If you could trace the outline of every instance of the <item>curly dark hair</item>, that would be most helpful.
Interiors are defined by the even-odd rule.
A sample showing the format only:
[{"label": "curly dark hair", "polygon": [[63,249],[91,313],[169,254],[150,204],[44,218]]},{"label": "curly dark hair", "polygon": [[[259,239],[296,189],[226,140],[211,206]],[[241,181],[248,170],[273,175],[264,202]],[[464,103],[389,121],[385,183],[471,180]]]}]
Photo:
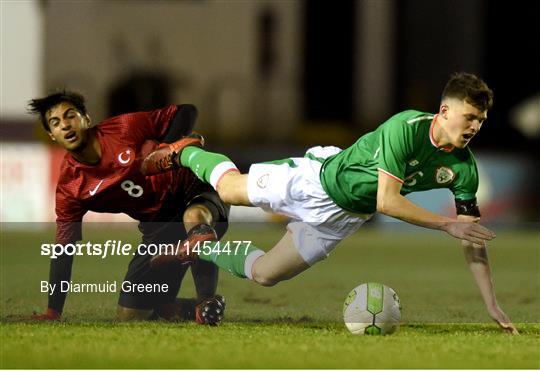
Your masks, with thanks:
[{"label": "curly dark hair", "polygon": [[464,100],[476,108],[482,111],[487,111],[493,106],[493,92],[482,79],[473,74],[461,72],[452,74],[443,91],[442,96],[442,101],[446,98],[456,98],[460,100]]},{"label": "curly dark hair", "polygon": [[65,102],[72,104],[82,115],[86,115],[87,112],[84,98],[81,94],[74,92],[63,90],[51,94],[45,97],[30,100],[28,104],[27,109],[30,114],[39,115],[41,123],[46,131],[50,132],[50,128],[46,120],[46,113],[52,108],[60,103]]}]

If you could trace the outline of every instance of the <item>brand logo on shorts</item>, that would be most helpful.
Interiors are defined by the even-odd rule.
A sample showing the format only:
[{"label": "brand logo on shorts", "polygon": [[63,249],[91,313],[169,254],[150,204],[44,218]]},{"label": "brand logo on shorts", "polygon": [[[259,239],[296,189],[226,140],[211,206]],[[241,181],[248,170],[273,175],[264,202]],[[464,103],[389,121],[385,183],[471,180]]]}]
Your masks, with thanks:
[{"label": "brand logo on shorts", "polygon": [[263,189],[267,187],[269,179],[269,174],[266,174],[260,177],[259,178],[256,183],[259,188]]},{"label": "brand logo on shorts", "polygon": [[439,167],[438,169],[437,167],[435,178],[437,183],[442,184],[446,184],[451,182],[455,178],[455,174],[454,173],[450,168],[444,167]]}]

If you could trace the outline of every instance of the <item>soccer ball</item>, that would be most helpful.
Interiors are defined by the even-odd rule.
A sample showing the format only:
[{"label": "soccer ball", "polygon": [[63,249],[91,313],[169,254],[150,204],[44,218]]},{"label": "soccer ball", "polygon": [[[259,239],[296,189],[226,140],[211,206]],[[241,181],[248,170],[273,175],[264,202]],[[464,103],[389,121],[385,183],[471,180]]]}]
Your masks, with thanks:
[{"label": "soccer ball", "polygon": [[401,306],[399,298],[395,291],[391,288],[385,285],[378,283],[364,283],[353,289],[348,295],[344,303],[343,310],[343,316],[346,327],[354,334],[367,334],[374,335],[395,333],[398,329],[401,318]]}]

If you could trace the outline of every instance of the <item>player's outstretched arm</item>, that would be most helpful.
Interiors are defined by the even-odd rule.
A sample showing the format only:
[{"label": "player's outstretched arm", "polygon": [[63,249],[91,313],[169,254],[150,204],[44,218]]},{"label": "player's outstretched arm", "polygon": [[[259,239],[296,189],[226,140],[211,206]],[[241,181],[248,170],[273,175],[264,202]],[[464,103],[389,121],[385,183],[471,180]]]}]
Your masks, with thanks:
[{"label": "player's outstretched arm", "polygon": [[[483,244],[474,244],[465,240],[461,242],[467,262],[479,289],[485,303],[488,312],[493,320],[504,330],[515,335],[519,334],[517,330],[508,317],[502,310],[498,304],[495,294],[494,287],[492,279],[490,266],[485,243]],[[478,223],[479,217],[463,215],[458,215],[458,221]]]},{"label": "player's outstretched arm", "polygon": [[379,171],[378,180],[377,203],[377,211],[390,216],[413,224],[432,229],[442,230],[456,238],[461,239],[477,244],[483,244],[485,240],[491,240],[496,236],[493,232],[477,223],[466,221],[461,221],[443,216],[438,215],[416,205],[400,194],[402,184],[390,176],[383,172]]},{"label": "player's outstretched arm", "polygon": [[59,320],[64,306],[67,294],[59,289],[61,286],[61,281],[69,281],[71,278],[71,273],[73,261],[73,256],[63,254],[54,259],[50,260],[49,284],[55,288],[54,292],[48,294],[48,307],[44,313],[38,313],[34,312],[30,318],[34,320]]}]

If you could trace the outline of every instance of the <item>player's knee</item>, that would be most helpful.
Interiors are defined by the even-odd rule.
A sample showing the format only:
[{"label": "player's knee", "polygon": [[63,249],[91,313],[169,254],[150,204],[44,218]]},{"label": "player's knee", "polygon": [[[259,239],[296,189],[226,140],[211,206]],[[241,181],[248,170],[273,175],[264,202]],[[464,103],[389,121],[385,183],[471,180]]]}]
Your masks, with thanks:
[{"label": "player's knee", "polygon": [[270,287],[274,286],[279,283],[279,281],[272,278],[270,278],[262,276],[256,277],[254,275],[254,281],[261,285],[266,287]]},{"label": "player's knee", "polygon": [[205,206],[196,204],[191,206],[184,212],[183,217],[183,221],[189,223],[195,223],[193,224],[202,223],[211,224],[212,220],[212,214]]},{"label": "player's knee", "polygon": [[221,200],[227,204],[234,205],[250,205],[249,200],[247,196],[247,175],[243,175],[237,172],[231,172],[225,174],[219,182],[216,189]]},{"label": "player's knee", "polygon": [[271,275],[266,275],[263,273],[261,273],[254,269],[252,273],[253,279],[255,282],[263,286],[268,287],[274,286],[279,283],[281,279],[275,276]]},{"label": "player's knee", "polygon": [[127,321],[146,320],[150,319],[153,313],[153,310],[148,310],[134,309],[121,306],[117,306],[117,315],[116,317],[117,321]]},{"label": "player's knee", "polygon": [[226,183],[224,186],[222,181],[218,186],[216,191],[217,191],[220,198],[224,203],[234,205],[236,197],[235,196],[234,190],[227,185]]}]

